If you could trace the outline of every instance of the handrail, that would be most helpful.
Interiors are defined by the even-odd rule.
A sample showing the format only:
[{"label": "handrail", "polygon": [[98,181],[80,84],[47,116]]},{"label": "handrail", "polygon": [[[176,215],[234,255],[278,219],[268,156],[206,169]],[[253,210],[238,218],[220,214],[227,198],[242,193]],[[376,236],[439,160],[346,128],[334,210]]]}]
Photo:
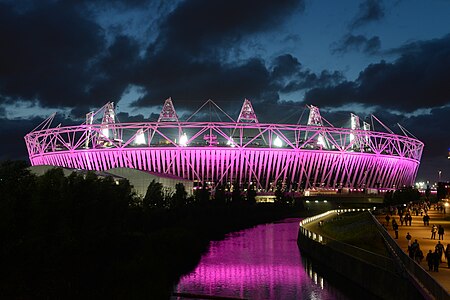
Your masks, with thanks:
[{"label": "handrail", "polygon": [[386,230],[386,228],[381,225],[376,217],[371,212],[372,219],[379,230],[387,247],[394,259],[397,265],[402,272],[416,287],[421,292],[425,299],[450,299],[450,295],[447,290],[414,260],[409,257]]},{"label": "handrail", "polygon": [[396,271],[392,262],[392,259],[386,257],[361,248],[345,243],[339,241],[335,239],[321,235],[313,231],[307,229],[303,226],[309,223],[331,215],[332,214],[337,214],[350,212],[365,211],[370,211],[370,209],[362,209],[343,209],[331,210],[321,214],[306,218],[301,221],[299,225],[301,233],[308,238],[315,241],[334,249],[335,250],[346,254],[362,260],[368,263],[382,268],[387,271],[394,272]]}]

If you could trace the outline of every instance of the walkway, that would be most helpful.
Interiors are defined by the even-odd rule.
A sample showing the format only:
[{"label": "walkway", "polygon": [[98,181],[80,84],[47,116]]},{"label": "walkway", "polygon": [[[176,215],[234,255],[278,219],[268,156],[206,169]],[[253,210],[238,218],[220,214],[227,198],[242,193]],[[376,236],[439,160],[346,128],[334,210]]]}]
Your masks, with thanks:
[{"label": "walkway", "polygon": [[[430,226],[424,226],[422,216],[417,216],[413,215],[412,226],[401,226],[400,224],[398,215],[394,216],[399,226],[399,238],[395,240],[400,247],[407,253],[408,244],[406,238],[408,231],[412,237],[412,241],[417,240],[425,257],[430,249],[433,253],[438,240],[438,235],[436,234],[436,240],[431,240],[431,228],[432,224],[441,225],[445,228],[444,240],[440,242],[446,247],[450,242],[450,213],[444,214],[432,209],[427,212],[430,217]],[[447,265],[447,261],[444,259],[439,268],[439,272],[429,272],[432,277],[438,281],[445,289],[450,292],[450,269]],[[377,218],[381,224],[386,224],[385,215],[378,215]],[[392,225],[386,228],[393,238],[395,237]],[[420,265],[426,270],[428,270],[428,266],[425,258]]]}]

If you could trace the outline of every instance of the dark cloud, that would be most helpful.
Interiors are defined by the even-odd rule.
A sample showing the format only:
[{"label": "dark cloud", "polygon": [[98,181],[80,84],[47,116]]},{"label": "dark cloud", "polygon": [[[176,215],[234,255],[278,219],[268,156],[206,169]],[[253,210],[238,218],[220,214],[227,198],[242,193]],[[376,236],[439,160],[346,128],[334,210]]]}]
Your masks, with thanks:
[{"label": "dark cloud", "polygon": [[450,180],[450,165],[447,158],[448,150],[450,147],[450,133],[448,129],[448,117],[450,114],[450,107],[447,106],[442,108],[437,108],[431,109],[429,113],[410,117],[398,116],[398,122],[425,144],[421,166],[418,175],[418,179],[422,180],[426,179],[438,181],[438,170],[442,170],[442,180]]},{"label": "dark cloud", "polygon": [[358,12],[354,19],[350,25],[350,29],[354,29],[365,25],[368,23],[381,20],[384,16],[384,8],[381,0],[364,0],[359,6]]},{"label": "dark cloud", "polygon": [[333,45],[331,50],[333,54],[340,53],[345,53],[351,51],[360,51],[367,54],[375,54],[379,52],[381,46],[381,42],[379,36],[375,36],[369,39],[363,35],[357,35],[349,34],[344,36],[341,40]]},{"label": "dark cloud", "polygon": [[391,63],[384,61],[370,65],[363,70],[354,82],[344,82],[331,87],[313,89],[307,92],[305,98],[306,102],[314,102],[324,106],[337,106],[348,103],[359,103],[371,106],[377,105],[387,109],[394,109],[405,112],[411,112],[421,108],[429,108],[442,106],[450,103],[450,90],[448,86],[450,79],[450,34],[440,39],[411,43],[394,50],[401,53],[400,57]]},{"label": "dark cloud", "polygon": [[[0,34],[7,42],[0,49],[0,102],[29,101],[38,101],[42,107],[71,107],[73,115],[80,116],[91,107],[100,107],[107,101],[118,101],[130,85],[142,86],[143,96],[135,104],[139,106],[153,106],[169,96],[181,99],[202,99],[212,98],[233,99],[271,97],[278,98],[271,76],[271,71],[264,60],[254,57],[243,61],[223,60],[230,51],[236,51],[241,43],[247,42],[246,37],[276,28],[283,23],[288,16],[304,8],[304,2],[296,0],[259,2],[255,0],[241,1],[238,7],[229,1],[182,1],[165,17],[159,22],[159,34],[155,42],[150,44],[144,56],[137,41],[125,35],[108,36],[92,17],[90,10],[98,11],[107,6],[105,1],[92,2],[81,1],[59,1],[31,2],[20,5],[12,1],[0,5]],[[115,7],[133,8],[144,5],[156,5],[146,1],[112,1]],[[155,24],[149,19],[149,26]]]},{"label": "dark cloud", "polygon": [[281,55],[275,58],[273,62],[272,78],[275,79],[279,79],[283,78],[290,77],[299,73],[301,68],[301,63],[299,62],[297,58],[294,57],[290,54],[284,54],[286,55]]},{"label": "dark cloud", "polygon": [[197,59],[202,59],[194,56],[201,54],[203,55],[210,54],[215,56],[222,47],[229,47],[251,34],[274,29],[280,25],[290,15],[297,9],[303,9],[304,3],[298,0],[278,1],[262,1],[252,0],[240,1],[238,5],[232,1],[223,0],[217,1],[200,0],[202,1],[184,1],[166,18],[161,27],[161,32],[157,41],[157,47],[163,47],[163,51],[172,51],[178,55],[182,53]]},{"label": "dark cloud", "polygon": [[7,128],[10,130],[0,130],[0,138],[3,142],[2,148],[0,152],[0,160],[15,159],[28,160],[28,155],[26,145],[23,137],[40,123],[43,119],[17,120],[11,120],[4,118],[0,118],[0,128]]},{"label": "dark cloud", "polygon": [[74,8],[60,3],[38,6],[22,14],[17,13],[13,8],[5,4],[0,4],[0,35],[3,41],[0,54],[0,93],[14,99],[39,100],[43,106],[49,106],[54,107],[69,103],[74,104],[87,98],[83,90],[90,84],[88,69],[89,63],[102,48],[104,43],[101,28],[96,24],[81,17]]},{"label": "dark cloud", "polygon": [[306,70],[298,73],[298,78],[291,81],[283,87],[281,88],[281,92],[287,93],[313,88],[324,88],[335,85],[343,81],[344,77],[342,73],[338,71],[333,71],[324,70],[320,73],[316,74],[308,70]]},{"label": "dark cloud", "polygon": [[255,57],[242,61],[233,61],[223,62],[228,53],[237,49],[245,37],[258,33],[276,28],[289,16],[295,11],[303,8],[303,1],[267,1],[261,2],[253,0],[239,2],[238,6],[229,1],[204,1],[183,1],[167,18],[162,24],[160,34],[156,41],[148,49],[141,68],[137,74],[135,84],[146,88],[147,94],[136,102],[136,106],[152,106],[171,95],[175,99],[195,100],[202,99],[241,99],[245,97],[256,99],[267,97],[274,97],[278,100],[278,95],[274,92],[270,72],[264,60]]}]

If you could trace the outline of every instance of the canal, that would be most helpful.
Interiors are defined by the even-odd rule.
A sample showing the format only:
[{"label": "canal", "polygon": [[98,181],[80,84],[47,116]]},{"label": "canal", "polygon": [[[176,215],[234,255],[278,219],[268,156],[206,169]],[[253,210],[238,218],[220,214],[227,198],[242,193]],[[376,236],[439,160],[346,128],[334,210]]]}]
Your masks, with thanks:
[{"label": "canal", "polygon": [[353,286],[344,279],[335,274],[331,274],[300,253],[297,244],[298,225],[300,220],[292,218],[275,223],[261,225],[227,235],[224,240],[211,242],[208,252],[204,254],[195,270],[182,277],[174,289],[174,293],[182,296],[173,296],[172,299],[204,299],[211,296],[250,299],[355,299],[363,297],[367,299],[373,298],[357,286]]}]

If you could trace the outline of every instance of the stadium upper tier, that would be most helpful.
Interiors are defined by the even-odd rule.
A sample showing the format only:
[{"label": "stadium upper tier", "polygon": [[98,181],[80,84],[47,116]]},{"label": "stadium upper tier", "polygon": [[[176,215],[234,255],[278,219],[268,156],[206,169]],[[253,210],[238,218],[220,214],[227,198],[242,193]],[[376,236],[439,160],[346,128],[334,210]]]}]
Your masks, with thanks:
[{"label": "stadium upper tier", "polygon": [[394,134],[373,116],[388,132],[373,131],[368,123],[364,122],[362,127],[357,116],[352,114],[350,128],[336,128],[321,117],[318,107],[311,106],[307,124],[268,124],[259,122],[249,101],[245,100],[238,119],[234,120],[210,100],[203,104],[213,105],[230,119],[225,122],[209,122],[179,121],[171,100],[167,99],[157,122],[121,123],[117,121],[113,104],[109,102],[97,112],[91,112],[86,115],[86,122],[77,126],[51,127],[54,114],[25,136],[31,165],[49,165],[92,170],[106,170],[117,167],[127,167],[174,175],[195,181],[226,185],[236,182],[245,186],[253,186],[259,191],[272,191],[280,182],[289,189],[298,191],[307,188],[336,188],[340,187],[359,188],[393,188],[413,184],[418,169],[423,148],[423,143],[410,135],[402,126],[403,135]]}]

